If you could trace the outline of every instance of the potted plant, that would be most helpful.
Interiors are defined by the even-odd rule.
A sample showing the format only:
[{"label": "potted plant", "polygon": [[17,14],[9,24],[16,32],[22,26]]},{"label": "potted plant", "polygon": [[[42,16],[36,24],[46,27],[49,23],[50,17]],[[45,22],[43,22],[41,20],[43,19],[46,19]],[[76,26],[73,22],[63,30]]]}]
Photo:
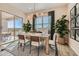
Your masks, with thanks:
[{"label": "potted plant", "polygon": [[55,25],[55,30],[57,34],[58,32],[58,43],[65,44],[65,40],[68,35],[69,31],[68,26],[68,20],[66,19],[66,15],[62,15],[62,17],[58,19]]},{"label": "potted plant", "polygon": [[23,26],[23,30],[26,32],[29,32],[31,29],[31,25],[29,21],[29,19],[26,24],[24,22]]}]

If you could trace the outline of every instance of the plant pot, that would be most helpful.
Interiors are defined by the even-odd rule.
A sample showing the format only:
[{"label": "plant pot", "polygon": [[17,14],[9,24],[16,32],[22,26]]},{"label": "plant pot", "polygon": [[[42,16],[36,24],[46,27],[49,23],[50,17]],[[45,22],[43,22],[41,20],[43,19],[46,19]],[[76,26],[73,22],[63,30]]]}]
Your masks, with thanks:
[{"label": "plant pot", "polygon": [[63,38],[58,35],[58,42],[59,44],[63,44],[64,46],[65,42],[65,38],[63,36]]},{"label": "plant pot", "polygon": [[58,43],[63,44],[65,44],[65,38],[63,38],[59,37],[58,39]]}]

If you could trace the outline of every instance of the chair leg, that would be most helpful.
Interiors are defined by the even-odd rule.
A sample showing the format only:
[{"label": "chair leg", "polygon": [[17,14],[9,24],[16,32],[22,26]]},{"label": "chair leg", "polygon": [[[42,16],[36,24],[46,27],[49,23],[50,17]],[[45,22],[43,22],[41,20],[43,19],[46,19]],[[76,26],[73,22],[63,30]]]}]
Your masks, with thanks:
[{"label": "chair leg", "polygon": [[25,49],[25,43],[22,45],[24,45],[23,48],[23,53]]},{"label": "chair leg", "polygon": [[39,52],[40,46],[38,46],[38,55],[39,57]]},{"label": "chair leg", "polygon": [[20,41],[19,43],[18,41],[18,49],[19,47]]},{"label": "chair leg", "polygon": [[55,47],[55,56],[58,56],[58,49],[56,44]]},{"label": "chair leg", "polygon": [[30,49],[29,53],[31,54],[31,40],[30,43]]},{"label": "chair leg", "polygon": [[38,56],[39,56],[40,44],[40,42],[38,42]]}]

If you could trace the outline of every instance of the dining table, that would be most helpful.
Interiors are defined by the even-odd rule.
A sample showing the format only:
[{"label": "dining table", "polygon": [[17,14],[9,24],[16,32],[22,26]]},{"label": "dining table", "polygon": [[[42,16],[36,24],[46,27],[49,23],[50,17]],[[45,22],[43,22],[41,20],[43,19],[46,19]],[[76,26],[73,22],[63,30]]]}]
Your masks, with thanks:
[{"label": "dining table", "polygon": [[49,38],[50,34],[42,33],[26,33],[25,36],[36,36],[44,39],[45,43],[45,53],[48,54],[49,54]]}]

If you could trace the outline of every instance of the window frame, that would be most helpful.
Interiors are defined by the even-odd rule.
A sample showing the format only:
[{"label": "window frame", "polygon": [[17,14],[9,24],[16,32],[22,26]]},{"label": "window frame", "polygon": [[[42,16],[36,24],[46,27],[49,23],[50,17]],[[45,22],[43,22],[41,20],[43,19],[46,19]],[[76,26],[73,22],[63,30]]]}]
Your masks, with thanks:
[{"label": "window frame", "polygon": [[[48,23],[46,23],[43,21],[43,17],[46,17],[46,16],[39,16],[39,17],[42,17],[42,23],[41,24],[37,24],[35,23],[35,28],[37,31],[39,28],[36,29],[36,25],[41,25],[42,26],[41,29],[44,28],[44,24],[48,24],[48,27],[49,27],[49,24],[52,24],[49,22],[49,18],[48,18]],[[47,17],[49,17],[48,15]],[[48,28],[48,29],[50,29]],[[36,21],[35,21],[36,22]]]},{"label": "window frame", "polygon": [[[71,38],[79,42],[79,40],[77,40],[77,35],[76,37],[77,31],[78,29],[79,31],[79,28],[76,23],[77,23],[77,18],[79,17],[79,13],[77,13],[78,9],[77,11],[77,5],[78,7],[79,3],[76,3],[72,9],[70,11],[70,20],[71,18],[70,23],[70,38]],[[74,38],[72,38],[72,34],[71,31],[74,30],[74,35],[73,33],[74,37],[73,35]],[[74,16],[72,18],[72,13],[71,13],[74,8],[74,12],[73,10],[74,13]],[[72,27],[72,22],[74,19],[74,27]]]}]

